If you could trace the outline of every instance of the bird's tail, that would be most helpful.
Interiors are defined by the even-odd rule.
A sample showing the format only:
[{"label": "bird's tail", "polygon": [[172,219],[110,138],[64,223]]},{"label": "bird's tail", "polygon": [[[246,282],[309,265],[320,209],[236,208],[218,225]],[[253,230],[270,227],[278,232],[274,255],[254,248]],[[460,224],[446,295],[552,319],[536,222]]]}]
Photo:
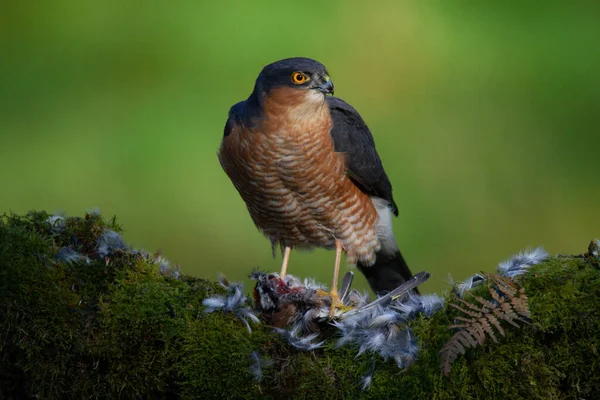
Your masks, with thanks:
[{"label": "bird's tail", "polygon": [[[365,264],[357,263],[357,267],[364,275],[373,291],[379,296],[383,295],[397,288],[413,276],[400,251],[392,229],[392,221],[393,213],[390,201],[375,197],[370,197],[379,215],[377,226],[377,235],[380,241],[380,248],[376,253],[376,259],[374,264],[369,266]],[[414,288],[411,293],[419,294],[418,288]]]},{"label": "bird's tail", "polygon": [[[367,266],[358,262],[357,267],[364,275],[373,291],[378,295],[382,295],[393,290],[408,280],[413,276],[409,268],[400,251],[396,249],[393,253],[383,249],[376,253],[376,262],[371,266]],[[419,294],[418,288],[415,288],[412,293]]]}]

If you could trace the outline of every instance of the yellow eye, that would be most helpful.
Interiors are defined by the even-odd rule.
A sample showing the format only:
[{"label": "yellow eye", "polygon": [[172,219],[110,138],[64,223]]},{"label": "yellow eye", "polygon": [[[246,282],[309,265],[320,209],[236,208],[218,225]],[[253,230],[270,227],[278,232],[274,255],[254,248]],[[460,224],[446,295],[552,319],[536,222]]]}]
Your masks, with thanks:
[{"label": "yellow eye", "polygon": [[302,84],[306,82],[310,79],[308,76],[301,72],[294,72],[291,76],[292,82],[296,84]]}]

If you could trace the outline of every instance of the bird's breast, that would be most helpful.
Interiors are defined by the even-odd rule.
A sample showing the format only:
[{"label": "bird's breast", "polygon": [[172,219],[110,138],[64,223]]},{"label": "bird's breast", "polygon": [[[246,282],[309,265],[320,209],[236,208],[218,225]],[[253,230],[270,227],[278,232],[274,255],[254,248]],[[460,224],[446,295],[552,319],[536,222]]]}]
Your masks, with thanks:
[{"label": "bird's breast", "polygon": [[294,246],[311,246],[334,247],[336,238],[342,240],[350,262],[354,263],[356,259],[367,260],[374,257],[374,252],[379,244],[375,234],[375,224],[378,217],[370,198],[359,190],[346,175],[345,155],[334,152],[334,144],[330,134],[332,123],[326,103],[319,108],[313,105],[309,111],[301,107],[286,110],[275,108],[265,110],[265,117],[251,130],[244,127],[235,127],[230,135],[224,138],[220,154],[221,163],[246,203],[253,221],[272,241]]}]

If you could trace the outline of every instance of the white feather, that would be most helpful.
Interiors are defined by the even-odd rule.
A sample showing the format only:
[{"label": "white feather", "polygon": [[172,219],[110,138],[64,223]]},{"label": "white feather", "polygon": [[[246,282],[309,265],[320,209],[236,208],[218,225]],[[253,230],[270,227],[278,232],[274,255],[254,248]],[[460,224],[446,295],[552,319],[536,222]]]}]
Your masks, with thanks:
[{"label": "white feather", "polygon": [[379,238],[381,245],[381,251],[387,254],[394,254],[398,249],[397,243],[394,236],[392,226],[392,213],[389,202],[381,198],[375,197],[371,197],[371,200],[377,211],[379,216],[376,229],[378,238]]}]

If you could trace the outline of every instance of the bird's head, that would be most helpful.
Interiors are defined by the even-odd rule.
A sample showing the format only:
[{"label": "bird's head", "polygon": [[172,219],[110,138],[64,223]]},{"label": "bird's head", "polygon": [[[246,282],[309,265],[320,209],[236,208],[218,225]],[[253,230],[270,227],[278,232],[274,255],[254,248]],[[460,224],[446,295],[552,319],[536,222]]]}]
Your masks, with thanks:
[{"label": "bird's head", "polygon": [[322,101],[325,95],[334,93],[334,86],[324,65],[315,60],[308,58],[290,58],[275,62],[264,67],[256,81],[255,92],[260,93],[269,94],[275,91],[281,90],[287,93],[301,95],[306,98],[311,98]]}]

